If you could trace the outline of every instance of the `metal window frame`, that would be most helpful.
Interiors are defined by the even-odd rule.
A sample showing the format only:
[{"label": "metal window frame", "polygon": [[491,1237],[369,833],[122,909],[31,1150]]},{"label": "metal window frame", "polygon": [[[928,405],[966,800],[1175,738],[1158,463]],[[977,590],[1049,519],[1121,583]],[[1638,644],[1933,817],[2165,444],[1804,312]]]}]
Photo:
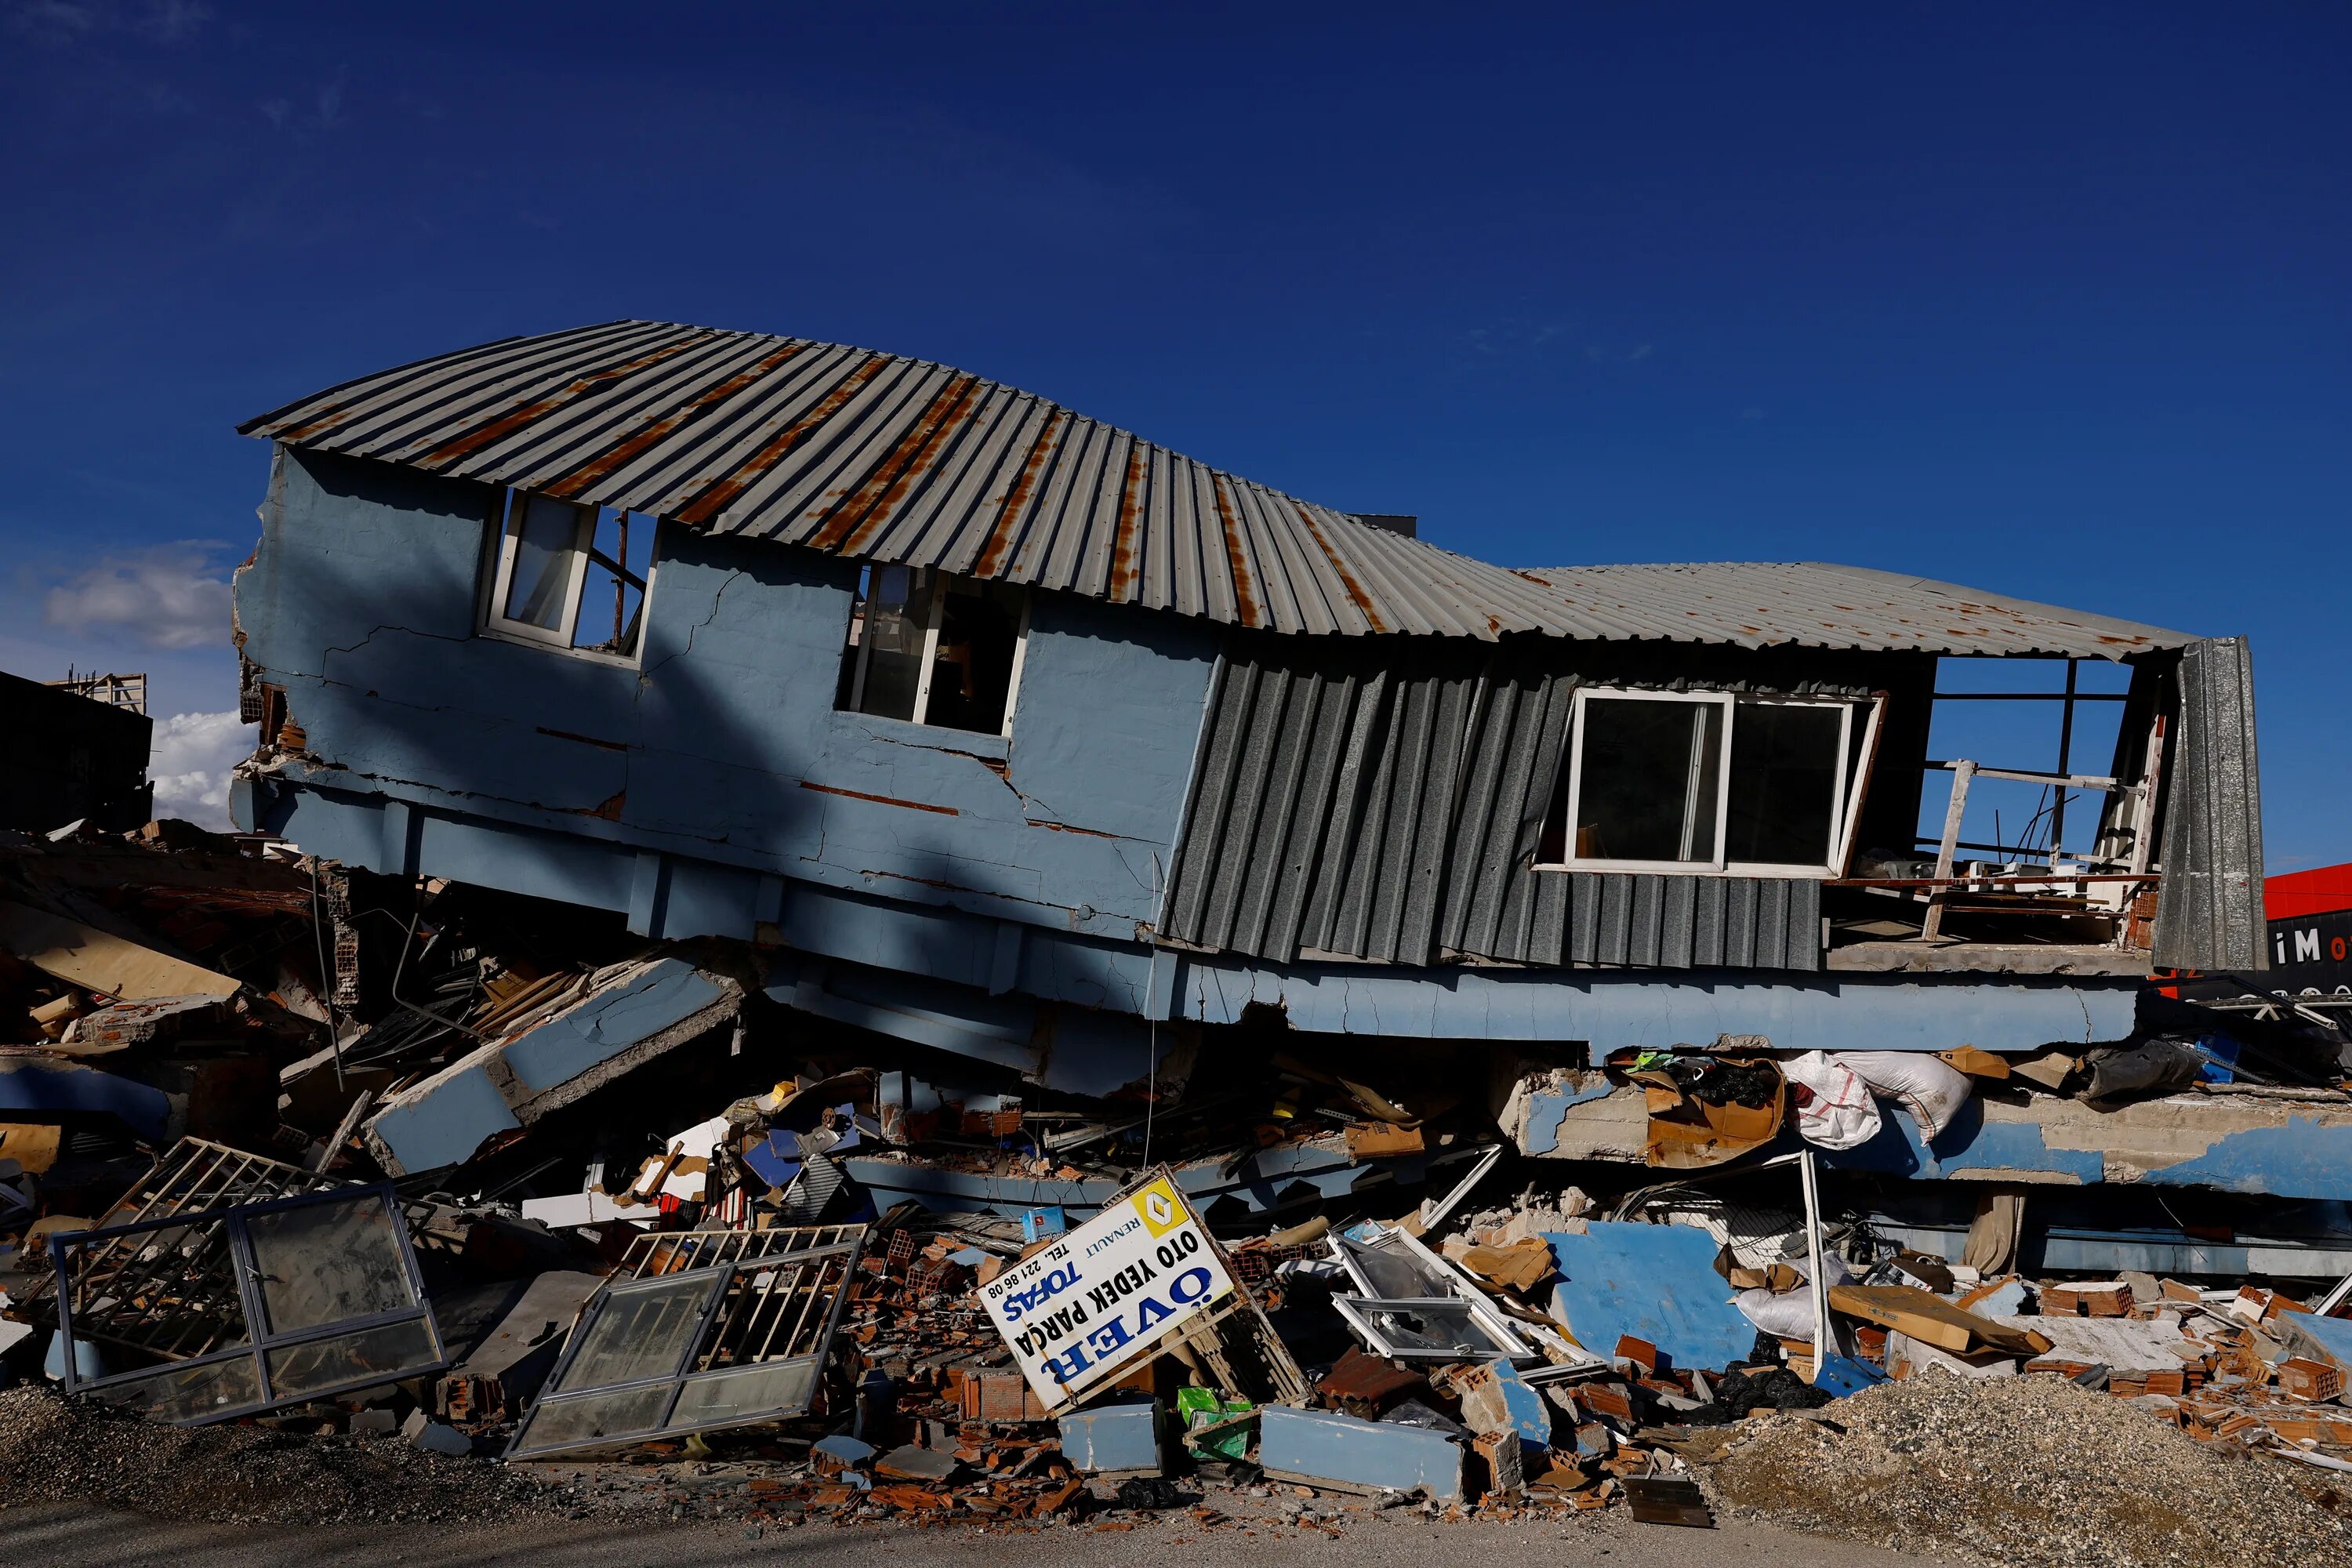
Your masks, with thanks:
[{"label": "metal window frame", "polygon": [[[618,1447],[796,1416],[813,1405],[857,1272],[867,1226],[781,1227],[761,1231],[707,1231],[658,1233],[635,1238],[623,1262],[583,1308],[538,1399],[532,1402],[502,1457],[508,1460],[543,1458],[562,1454]],[[775,1265],[823,1264],[837,1257],[841,1268],[813,1347],[800,1353],[697,1371],[690,1370],[713,1343],[719,1313],[734,1276]],[[706,1289],[694,1331],[667,1372],[567,1389],[564,1383],[593,1331],[614,1300],[699,1279]],[[804,1363],[812,1368],[807,1399],[675,1426],[667,1423],[691,1385],[738,1376],[752,1368],[786,1366]],[[664,1386],[670,1390],[650,1427],[569,1441],[536,1444],[527,1442],[541,1409]],[[691,1267],[666,1267],[680,1260],[682,1249]]]},{"label": "metal window frame", "polygon": [[[1358,1294],[1345,1298],[1334,1293],[1335,1304],[1346,1300],[1376,1307],[1439,1303],[1448,1298],[1422,1297],[1403,1298],[1383,1296],[1358,1262],[1347,1244],[1364,1246],[1392,1243],[1402,1247],[1421,1267],[1449,1284],[1454,1293],[1452,1300],[1467,1308],[1477,1323],[1504,1347],[1497,1354],[1506,1359],[1543,1360],[1542,1352],[1526,1341],[1509,1317],[1494,1305],[1465,1273],[1402,1229],[1388,1228],[1369,1241],[1359,1241],[1339,1231],[1328,1237],[1330,1252],[1356,1287]],[[1378,1338],[1358,1314],[1342,1308],[1342,1314],[1370,1343]]]},{"label": "metal window frame", "polygon": [[[443,1371],[448,1366],[447,1348],[434,1317],[395,1188],[385,1182],[329,1188],[251,1205],[234,1205],[54,1236],[49,1239],[66,1393],[101,1395],[104,1390],[173,1373],[248,1358],[253,1364],[260,1400],[179,1420],[176,1425],[199,1426],[263,1412],[297,1400],[310,1401]],[[238,1345],[93,1379],[79,1375],[73,1321],[73,1294],[68,1255],[69,1247],[151,1231],[222,1226],[247,1334]],[[390,1223],[414,1306],[274,1332],[260,1289],[261,1271],[253,1252],[249,1223],[255,1218],[286,1211],[365,1199],[378,1203]],[[431,1361],[279,1397],[271,1380],[269,1354],[277,1351],[412,1321],[423,1321],[435,1352]],[[112,1341],[92,1337],[79,1342],[102,1346]]]},{"label": "metal window frame", "polygon": [[[961,582],[985,587],[1003,584],[932,566],[904,565],[897,567],[918,576],[928,573],[930,577],[923,645],[911,717],[899,721],[929,728],[950,728],[930,723],[928,711],[946,599],[951,583]],[[855,656],[847,710],[864,717],[893,717],[864,713],[863,705],[872,647],[870,616],[866,614],[873,600],[876,574],[891,569],[894,563],[870,563],[864,569],[860,585],[852,592],[851,624],[860,631],[855,649],[845,647],[845,657]],[[1012,584],[1021,589],[1021,606],[1015,635],[1015,645],[1009,670],[1005,710],[998,735],[1010,740],[1024,667],[1034,595],[1025,584]],[[955,734],[977,731],[950,731]]]},{"label": "metal window frame", "polygon": [[1830,822],[1823,847],[1824,858],[1818,862],[1725,862],[1727,875],[1832,877],[1840,875],[1853,784],[1845,775],[1853,752],[1853,725],[1857,703],[1844,700],[1781,696],[1740,696],[1735,698],[1725,748],[1725,810],[1718,843],[1728,839],[1728,787],[1738,743],[1739,710],[1741,707],[1832,708],[1839,713],[1839,727],[1830,785]]},{"label": "metal window frame", "polygon": [[[1668,875],[1821,879],[1841,876],[1849,859],[1885,703],[1883,696],[1865,699],[1744,693],[1724,690],[1683,691],[1584,685],[1573,692],[1569,720],[1569,784],[1561,859],[1537,863],[1534,869],[1632,872]],[[1723,710],[1723,732],[1713,820],[1712,857],[1702,860],[1651,860],[1577,857],[1573,853],[1584,773],[1586,727],[1584,714],[1588,698],[1604,700],[1651,700],[1717,705]],[[1738,710],[1744,706],[1835,708],[1841,713],[1826,860],[1812,863],[1732,861],[1726,857],[1729,793],[1738,731]],[[1860,765],[1847,777],[1853,752],[1853,726],[1859,711],[1865,726]]]},{"label": "metal window frame", "polygon": [[[180,1215],[254,1205],[303,1193],[339,1189],[347,1184],[289,1163],[194,1137],[184,1137],[156,1157],[149,1171],[103,1214],[89,1233],[117,1234],[148,1219],[160,1223]],[[56,1282],[53,1276],[34,1278],[18,1300],[26,1307],[46,1299]]]}]

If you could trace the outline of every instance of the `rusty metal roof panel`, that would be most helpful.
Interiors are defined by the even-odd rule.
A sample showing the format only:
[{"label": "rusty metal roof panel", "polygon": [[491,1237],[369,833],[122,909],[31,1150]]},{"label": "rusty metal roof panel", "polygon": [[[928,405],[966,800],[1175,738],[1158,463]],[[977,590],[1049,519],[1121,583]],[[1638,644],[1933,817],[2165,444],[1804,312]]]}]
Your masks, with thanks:
[{"label": "rusty metal roof panel", "polygon": [[1792,643],[1836,648],[1903,649],[1964,655],[2053,655],[2113,658],[2194,642],[2190,635],[1901,574],[1819,563],[1703,563],[1528,569],[1520,574],[1553,591],[1559,635],[1593,639],[1662,639],[1761,646]]},{"label": "rusty metal roof panel", "polygon": [[1518,573],[1448,552],[1221,471],[1030,395],[938,364],[810,340],[645,321],[619,321],[463,349],[345,383],[247,423],[243,431],[299,447],[356,456],[655,515],[684,524],[881,561],[935,566],[1239,626],[1311,635],[1417,634],[1492,639],[1507,633],[1998,653],[2057,652],[2112,657],[2190,640],[2173,633],[1883,573],[1803,563],[1612,567]]}]

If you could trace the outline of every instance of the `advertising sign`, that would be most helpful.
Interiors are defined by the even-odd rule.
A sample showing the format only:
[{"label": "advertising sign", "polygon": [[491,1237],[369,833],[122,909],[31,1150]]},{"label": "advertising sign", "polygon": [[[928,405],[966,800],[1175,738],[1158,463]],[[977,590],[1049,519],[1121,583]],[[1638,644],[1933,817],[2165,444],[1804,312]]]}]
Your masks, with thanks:
[{"label": "advertising sign", "polygon": [[1098,1215],[980,1288],[983,1303],[1040,1402],[1056,1409],[1150,1352],[1179,1327],[1233,1294],[1234,1288],[1204,1229],[1162,1167],[1145,1186],[1107,1205]]}]

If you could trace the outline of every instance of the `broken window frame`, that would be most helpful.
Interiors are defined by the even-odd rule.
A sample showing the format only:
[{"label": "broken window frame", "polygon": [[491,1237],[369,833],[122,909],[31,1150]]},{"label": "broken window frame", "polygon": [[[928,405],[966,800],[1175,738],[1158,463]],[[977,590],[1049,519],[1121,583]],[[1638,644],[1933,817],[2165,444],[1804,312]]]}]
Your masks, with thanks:
[{"label": "broken window frame", "polygon": [[1003,715],[996,734],[1009,741],[1016,713],[1031,625],[1033,596],[1025,587],[945,572],[940,568],[871,563],[862,567],[854,591],[843,656],[849,663],[841,710],[861,716],[896,719],[895,715],[867,713],[864,707],[874,645],[866,620],[877,574],[899,570],[909,574],[909,604],[925,578],[929,578],[923,640],[916,678],[916,691],[910,717],[896,721],[961,733],[987,733],[934,722],[929,716],[931,692],[947,598],[959,583],[979,588],[1015,586],[1020,595],[1020,606],[1006,684]]},{"label": "broken window frame", "polygon": [[[647,614],[659,563],[658,520],[646,518],[646,525],[656,530],[643,577],[630,572],[625,562],[606,557],[594,544],[600,515],[599,507],[516,489],[501,489],[492,510],[489,557],[478,621],[480,633],[593,660],[635,668],[640,665]],[[566,551],[560,625],[551,628],[511,617],[507,609],[524,527],[534,504],[558,505],[573,512],[574,539]],[[575,645],[591,563],[603,565],[617,581],[638,590],[638,604],[629,628],[634,634],[626,649]],[[623,555],[626,555],[626,521],[631,513],[622,515]]]},{"label": "broken window frame", "polygon": [[[1458,1296],[1397,1298],[1335,1294],[1331,1299],[1335,1309],[1375,1353],[1391,1359],[1447,1362],[1506,1360],[1536,1355],[1507,1326],[1507,1321],[1484,1308],[1484,1303]],[[1391,1339],[1379,1325],[1380,1313],[1412,1311],[1458,1313],[1491,1342],[1486,1347],[1420,1346]]]},{"label": "broken window frame", "polygon": [[[657,1233],[635,1237],[621,1265],[583,1308],[541,1393],[528,1410],[503,1456],[508,1460],[541,1458],[566,1453],[617,1448],[697,1433],[792,1418],[814,1405],[857,1271],[867,1226],[855,1225]],[[694,1283],[704,1289],[693,1328],[667,1371],[569,1387],[566,1383],[612,1304]],[[758,1357],[702,1368],[696,1364],[720,1348],[729,1331],[746,1321],[741,1306],[726,1312],[735,1278],[781,1267],[815,1269],[810,1299],[787,1341],[787,1354],[765,1355],[782,1321],[771,1325]],[[799,1363],[809,1367],[802,1397],[795,1402],[670,1425],[681,1404],[695,1388]],[[540,1444],[530,1440],[546,1412],[633,1394],[667,1389],[650,1426]],[[817,1321],[810,1321],[810,1310],[829,1291]]]},{"label": "broken window frame", "polygon": [[[1344,1232],[1334,1232],[1328,1239],[1331,1253],[1356,1287],[1356,1294],[1332,1298],[1352,1327],[1375,1349],[1386,1342],[1361,1315],[1364,1310],[1383,1310],[1403,1305],[1458,1302],[1503,1348],[1496,1353],[1507,1360],[1542,1360],[1541,1352],[1527,1342],[1508,1317],[1496,1307],[1468,1276],[1402,1229],[1389,1228],[1366,1240]],[[1405,1297],[1386,1295],[1365,1269],[1356,1251],[1396,1247],[1433,1281],[1444,1284],[1452,1293],[1450,1297]],[[1399,1352],[1380,1349],[1381,1354],[1430,1354],[1433,1352]]]},{"label": "broken window frame", "polygon": [[[1535,863],[1536,869],[1825,879],[1841,876],[1851,860],[1885,703],[1884,698],[1813,697],[1710,689],[1670,690],[1595,685],[1579,687],[1573,694],[1569,721],[1561,859]],[[1721,711],[1722,738],[1717,761],[1711,854],[1688,860],[1577,856],[1574,851],[1583,789],[1588,702],[1594,700],[1675,702],[1716,706]],[[1826,858],[1817,862],[1763,862],[1729,860],[1727,852],[1740,709],[1759,707],[1829,708],[1841,713],[1836,757],[1839,783],[1832,787]]]},{"label": "broken window frame", "polygon": [[[254,1204],[177,1214],[54,1236],[49,1244],[66,1392],[115,1403],[107,1392],[207,1367],[248,1361],[258,1398],[175,1419],[175,1425],[199,1426],[266,1411],[296,1401],[311,1401],[442,1372],[448,1366],[447,1348],[435,1319],[394,1185],[387,1183],[332,1187]],[[98,1283],[121,1289],[124,1276],[117,1243],[132,1236],[176,1230],[218,1230],[205,1246],[225,1245],[245,1331],[242,1341],[184,1359],[139,1342],[76,1333],[74,1302],[77,1292],[69,1252],[89,1246],[117,1263]],[[251,1222],[289,1211],[364,1202],[379,1205],[395,1243],[410,1305],[289,1329],[274,1329],[263,1289],[266,1277],[254,1250]],[[414,1322],[424,1325],[432,1358],[281,1394],[270,1364],[277,1352]],[[132,1370],[88,1378],[80,1373],[80,1345],[133,1347],[161,1359]]]}]

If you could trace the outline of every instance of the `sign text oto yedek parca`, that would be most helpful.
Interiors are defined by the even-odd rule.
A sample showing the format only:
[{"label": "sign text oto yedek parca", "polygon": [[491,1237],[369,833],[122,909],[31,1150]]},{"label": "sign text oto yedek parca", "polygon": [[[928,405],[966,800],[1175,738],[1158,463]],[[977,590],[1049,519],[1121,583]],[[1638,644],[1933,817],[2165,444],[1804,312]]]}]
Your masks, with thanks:
[{"label": "sign text oto yedek parca", "polygon": [[1163,1168],[1145,1186],[1108,1205],[1095,1218],[983,1285],[981,1297],[1032,1387],[1048,1408],[1060,1406],[1146,1353],[1181,1325],[1232,1294],[1234,1288],[1209,1237]]}]

